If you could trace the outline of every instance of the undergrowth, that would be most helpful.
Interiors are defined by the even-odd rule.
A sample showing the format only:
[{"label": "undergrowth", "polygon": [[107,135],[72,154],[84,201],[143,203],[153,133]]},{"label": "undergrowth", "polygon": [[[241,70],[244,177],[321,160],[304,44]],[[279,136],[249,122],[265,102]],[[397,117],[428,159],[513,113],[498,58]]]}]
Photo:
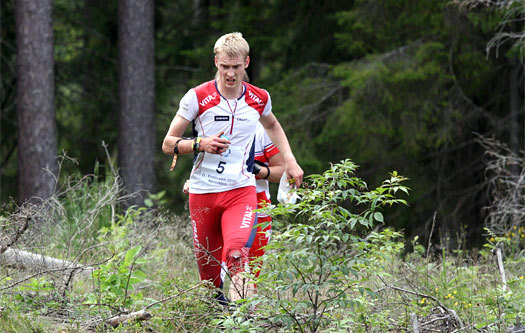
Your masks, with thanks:
[{"label": "undergrowth", "polygon": [[[257,284],[258,295],[227,310],[214,300],[212,287],[199,281],[193,252],[189,215],[176,216],[162,209],[163,193],[148,198],[147,208],[130,207],[124,210],[122,203],[126,199],[121,190],[119,178],[111,175],[74,176],[65,180],[57,195],[38,207],[23,206],[12,212],[4,211],[0,220],[2,232],[0,247],[10,243],[9,250],[17,249],[66,260],[70,265],[62,268],[36,267],[17,267],[0,255],[0,332],[103,332],[108,331],[131,332],[362,332],[408,331],[481,332],[504,332],[518,327],[525,318],[525,284],[524,225],[518,225],[512,234],[498,235],[487,232],[487,243],[481,250],[450,249],[438,243],[430,250],[416,238],[407,240],[402,232],[385,227],[388,207],[406,203],[408,188],[402,184],[406,179],[394,172],[377,188],[369,190],[366,183],[354,175],[358,167],[348,159],[332,166],[324,174],[309,176],[299,193],[301,200],[295,205],[271,207],[274,218],[272,237]],[[146,320],[126,322],[114,328],[107,322],[110,318],[142,309],[152,316]],[[506,284],[502,280],[496,259],[497,248],[502,252]],[[29,221],[26,230],[21,231],[21,225]]]}]

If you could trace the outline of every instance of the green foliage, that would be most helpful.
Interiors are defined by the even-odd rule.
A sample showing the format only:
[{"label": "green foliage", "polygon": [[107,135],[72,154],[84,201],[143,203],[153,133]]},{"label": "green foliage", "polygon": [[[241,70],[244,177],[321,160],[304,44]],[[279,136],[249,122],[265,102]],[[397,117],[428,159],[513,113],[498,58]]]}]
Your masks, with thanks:
[{"label": "green foliage", "polygon": [[513,226],[511,230],[502,235],[499,236],[493,231],[488,228],[483,228],[487,234],[487,242],[482,246],[486,251],[483,253],[487,256],[491,253],[495,251],[499,246],[502,250],[502,253],[508,256],[513,257],[518,257],[525,253],[525,226]]},{"label": "green foliage", "polygon": [[59,146],[57,151],[64,151],[78,160],[78,165],[73,170],[68,164],[67,173],[73,173],[79,170],[82,175],[92,171],[94,164],[107,158],[100,142],[104,141],[109,144],[111,153],[116,152],[118,95],[117,90],[118,78],[116,65],[118,56],[117,29],[117,3],[95,0],[87,4],[83,0],[53,1],[53,16],[56,89],[56,112]]},{"label": "green foliage", "polygon": [[[329,326],[334,319],[330,314],[335,309],[361,306],[351,295],[351,291],[359,291],[362,297],[366,294],[374,296],[372,290],[361,285],[364,278],[362,270],[373,262],[373,258],[367,255],[368,251],[377,254],[377,247],[388,241],[391,236],[374,234],[370,242],[359,237],[362,231],[373,227],[378,223],[384,223],[384,217],[381,210],[394,204],[406,204],[405,200],[394,197],[397,192],[408,192],[408,188],[401,184],[406,179],[395,172],[376,189],[368,190],[365,182],[352,174],[358,168],[351,160],[345,160],[332,166],[321,175],[311,175],[307,177],[305,188],[296,190],[301,198],[300,202],[289,206],[280,205],[271,211],[276,221],[280,216],[293,214],[294,222],[288,224],[278,233],[272,235],[272,241],[268,246],[268,254],[265,259],[268,267],[261,273],[260,281],[276,294],[263,305],[278,311],[272,311],[271,316],[273,321],[279,321],[288,328],[315,332],[321,328]],[[346,209],[344,205],[351,205],[352,209]]]},{"label": "green foliage", "polygon": [[361,0],[356,2],[350,10],[341,11],[336,14],[341,29],[335,33],[338,47],[354,58],[361,58],[367,55],[387,52],[401,46],[415,41],[424,36],[430,36],[443,33],[443,22],[442,18],[445,1],[437,0],[422,2],[409,0],[397,1],[380,1],[372,2]]},{"label": "green foliage", "polygon": [[[419,290],[423,296],[411,301],[411,307],[418,309],[421,316],[428,316],[437,306],[452,309],[463,319],[465,325],[478,329],[494,326],[498,327],[498,330],[503,330],[519,318],[523,318],[523,307],[524,295],[522,291],[525,285],[525,278],[520,269],[523,264],[523,256],[516,258],[508,257],[505,263],[505,269],[511,277],[508,282],[508,288],[505,292],[501,286],[501,282],[496,265],[490,256],[485,264],[476,265],[476,260],[473,254],[469,259],[470,265],[458,260],[443,249],[440,261],[433,261],[425,260],[418,263],[416,254],[410,258],[408,264],[410,269],[405,276],[419,286]],[[487,244],[489,248],[494,246]]]},{"label": "green foliage", "polygon": [[138,208],[130,207],[123,216],[119,215],[118,220],[109,227],[100,228],[99,242],[109,242],[108,249],[112,256],[106,263],[99,266],[92,274],[94,282],[96,287],[95,291],[86,295],[85,304],[98,305],[107,305],[108,307],[125,308],[129,308],[133,305],[140,304],[143,299],[142,293],[138,292],[134,292],[134,287],[139,283],[144,281],[148,276],[137,267],[147,262],[142,258],[138,258],[142,255],[142,247],[139,245],[131,247],[127,238],[129,231],[129,227],[140,214],[144,212],[145,208]]},{"label": "green foliage", "polygon": [[[379,57],[372,57],[362,62],[349,65],[341,65],[334,68],[335,75],[342,78],[342,84],[351,91],[350,99],[337,110],[329,120],[332,130],[327,126],[319,140],[319,144],[325,144],[331,140],[335,140],[343,130],[357,134],[343,142],[341,148],[352,149],[352,155],[361,160],[369,160],[374,157],[380,158],[380,164],[385,165],[395,155],[404,154],[411,158],[431,149],[437,149],[451,142],[454,124],[460,117],[460,112],[452,108],[443,101],[447,91],[442,91],[439,87],[451,83],[450,77],[446,72],[445,66],[447,59],[443,45],[435,42],[412,45],[412,51],[407,50],[403,56],[392,55],[390,60]],[[384,144],[392,148],[387,153],[381,148]],[[377,150],[365,149],[372,144]],[[377,151],[385,152],[378,157]]]},{"label": "green foliage", "polygon": [[17,288],[17,293],[14,299],[18,301],[17,308],[20,310],[26,310],[33,311],[34,315],[45,314],[54,309],[61,309],[61,303],[57,300],[60,300],[59,290],[55,287],[54,282],[43,277],[38,278],[33,278],[29,280],[29,282],[23,284]]},{"label": "green foliage", "polygon": [[328,144],[319,145],[318,138],[328,124],[326,122],[327,116],[331,115],[339,104],[343,95],[343,90],[341,86],[331,73],[332,66],[324,63],[308,62],[302,66],[286,73],[280,81],[272,83],[269,89],[272,97],[273,111],[278,118],[291,142],[296,157],[307,174],[322,172],[327,161],[337,161],[351,155],[347,154],[340,155],[346,148],[339,145],[346,136],[338,137],[334,144]]},{"label": "green foliage", "polygon": [[148,193],[148,197],[144,200],[144,205],[149,208],[157,207],[166,205],[167,201],[164,197],[166,193],[166,191],[161,191],[159,192],[154,194],[152,193]]},{"label": "green foliage", "polygon": [[[525,299],[524,252],[504,252],[504,263],[507,276],[507,290],[502,289],[501,279],[489,250],[499,242],[505,242],[506,249],[512,242],[505,235],[494,237],[489,233],[485,252],[452,251],[443,247],[438,257],[431,257],[417,239],[412,238],[414,252],[404,253],[406,240],[400,232],[383,227],[391,217],[392,208],[407,203],[397,195],[405,196],[409,189],[403,185],[405,178],[394,172],[378,187],[370,190],[364,181],[354,175],[358,167],[348,159],[331,166],[321,175],[309,175],[301,191],[301,201],[294,205],[275,207],[272,242],[268,246],[260,277],[256,281],[260,291],[257,297],[240,303],[229,312],[212,299],[213,289],[199,282],[191,240],[191,228],[186,215],[180,218],[133,207],[120,215],[116,210],[114,222],[100,228],[89,248],[67,248],[72,255],[92,251],[90,265],[95,266],[94,279],[72,280],[66,289],[62,286],[63,280],[55,275],[62,272],[42,272],[37,276],[27,278],[27,272],[0,266],[0,330],[11,332],[79,331],[85,328],[86,323],[97,323],[89,328],[101,332],[110,331],[97,318],[107,318],[117,313],[147,308],[153,318],[144,322],[129,322],[115,330],[122,332],[175,332],[179,331],[234,332],[329,332],[408,331],[412,328],[408,315],[416,315],[423,329],[446,331],[453,327],[448,310],[453,310],[463,322],[465,330],[483,330],[489,327],[505,332],[519,317],[523,321]],[[40,245],[42,252],[47,253],[57,246],[68,247],[55,238],[56,228],[42,228],[40,238],[55,240]],[[112,192],[102,182],[92,182],[90,186]],[[55,201],[57,207],[71,199],[60,195]],[[3,224],[14,219],[10,215],[0,220]],[[152,237],[148,243],[142,242],[149,233]],[[44,212],[55,216],[51,209]],[[44,222],[52,218],[41,216]],[[59,315],[61,324],[55,322]]]},{"label": "green foliage", "polygon": [[26,316],[18,311],[7,308],[0,312],[0,331],[5,332],[23,332],[42,333],[49,332],[50,327],[46,324],[36,321],[30,316]]}]

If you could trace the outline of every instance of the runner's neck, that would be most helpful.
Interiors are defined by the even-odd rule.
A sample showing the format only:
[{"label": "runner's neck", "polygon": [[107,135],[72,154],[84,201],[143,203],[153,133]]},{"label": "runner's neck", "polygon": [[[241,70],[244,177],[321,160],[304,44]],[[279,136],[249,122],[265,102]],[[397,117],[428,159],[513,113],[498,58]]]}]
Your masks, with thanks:
[{"label": "runner's neck", "polygon": [[225,87],[221,87],[221,84],[219,80],[219,84],[217,86],[218,89],[220,94],[225,98],[231,101],[231,100],[235,100],[242,96],[242,95],[244,91],[244,85],[242,84],[238,87],[228,89]]}]

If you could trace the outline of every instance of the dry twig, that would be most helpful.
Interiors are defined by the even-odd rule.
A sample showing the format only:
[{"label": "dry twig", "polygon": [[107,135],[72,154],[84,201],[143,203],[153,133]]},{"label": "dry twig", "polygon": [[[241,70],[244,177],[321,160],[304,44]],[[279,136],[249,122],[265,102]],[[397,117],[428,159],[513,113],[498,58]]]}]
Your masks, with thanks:
[{"label": "dry twig", "polygon": [[378,277],[385,285],[386,286],[394,290],[400,291],[406,293],[418,296],[427,298],[433,301],[437,304],[438,304],[441,310],[449,314],[459,326],[461,328],[465,327],[461,319],[453,309],[450,309],[445,306],[436,298],[430,295],[429,295],[414,291],[401,288],[396,286],[390,285],[382,278],[379,275]]}]

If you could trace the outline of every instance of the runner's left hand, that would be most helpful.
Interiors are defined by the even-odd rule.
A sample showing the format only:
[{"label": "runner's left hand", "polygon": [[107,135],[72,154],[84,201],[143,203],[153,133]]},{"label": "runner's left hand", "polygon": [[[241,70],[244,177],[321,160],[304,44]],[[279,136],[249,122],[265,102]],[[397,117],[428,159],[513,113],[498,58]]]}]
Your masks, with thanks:
[{"label": "runner's left hand", "polygon": [[187,180],[186,181],[183,186],[183,193],[185,194],[189,194],[189,189],[190,181],[189,179]]},{"label": "runner's left hand", "polygon": [[300,187],[300,186],[302,182],[304,173],[299,164],[294,160],[286,163],[286,172],[288,180],[293,179],[291,186],[296,188]]}]

